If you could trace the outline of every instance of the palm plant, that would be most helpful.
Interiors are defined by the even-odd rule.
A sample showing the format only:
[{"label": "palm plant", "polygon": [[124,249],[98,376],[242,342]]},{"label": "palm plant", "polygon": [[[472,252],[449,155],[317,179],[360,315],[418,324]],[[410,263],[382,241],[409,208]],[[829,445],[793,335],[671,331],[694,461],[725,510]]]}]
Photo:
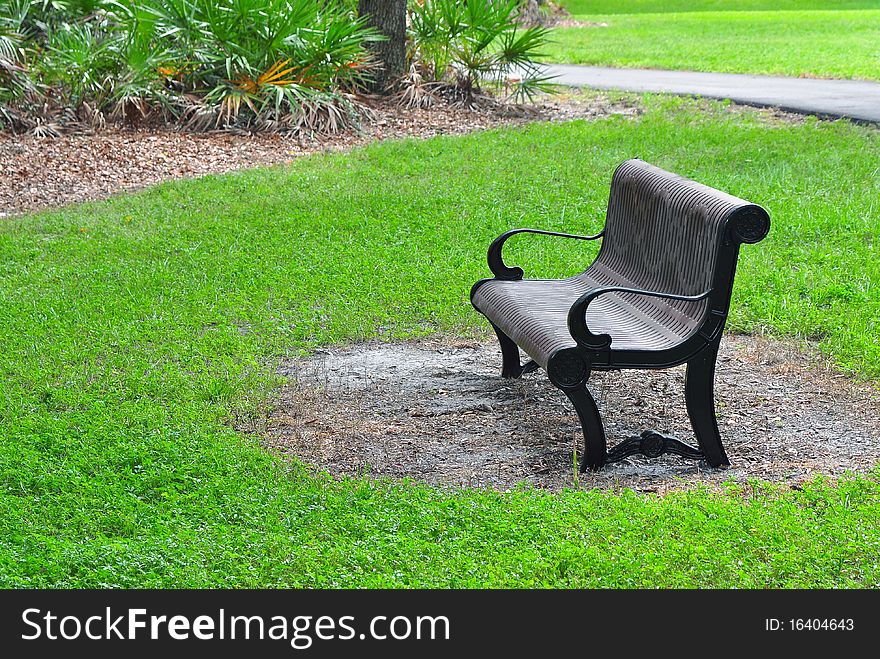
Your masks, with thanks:
[{"label": "palm plant", "polygon": [[47,44],[46,55],[42,68],[46,81],[50,83],[58,83],[58,88],[64,95],[64,102],[73,106],[79,106],[87,98],[92,99],[99,106],[104,104],[109,99],[114,78],[117,72],[114,48],[118,35],[101,29],[101,27],[90,23],[63,24],[52,32]]},{"label": "palm plant", "polygon": [[29,74],[27,61],[26,32],[26,23],[30,6],[29,0],[10,0],[4,5],[0,5],[0,125],[13,125],[17,123],[16,119],[17,115],[12,108],[13,104],[36,90],[36,86]]},{"label": "palm plant", "polygon": [[112,81],[110,92],[111,116],[124,119],[135,117],[145,119],[152,113],[157,111],[167,116],[176,114],[178,90],[167,84],[163,72],[163,66],[171,56],[169,50],[160,42],[154,39],[153,25],[148,21],[134,20],[130,28],[122,32],[121,37],[112,43],[112,50],[117,72]]},{"label": "palm plant", "polygon": [[311,124],[315,129],[334,130],[354,118],[353,106],[340,92],[356,88],[368,73],[370,64],[364,46],[366,40],[378,37],[337,3],[312,0],[150,0],[144,4],[151,13],[156,35],[168,45],[172,65],[164,69],[193,100],[187,114],[191,126],[229,126],[238,124],[301,129]]},{"label": "palm plant", "polygon": [[433,81],[447,81],[462,93],[465,101],[471,103],[484,86],[490,86],[505,93],[516,100],[530,100],[536,92],[549,87],[549,78],[543,74],[537,61],[540,57],[540,49],[547,42],[548,30],[542,26],[524,27],[519,23],[520,0],[469,0],[465,3],[448,0],[423,0],[410,5],[411,57]]},{"label": "palm plant", "polygon": [[[352,94],[366,83],[373,67],[367,44],[382,37],[357,16],[355,0],[0,0],[0,122],[9,125],[17,122],[27,127],[61,113],[99,123],[109,117],[127,120],[174,119],[194,129],[232,128],[332,132],[358,121],[358,106]],[[416,65],[411,78],[457,90],[467,103],[473,103],[484,87],[493,87],[520,101],[547,85],[535,60],[547,34],[543,27],[525,28],[516,22],[522,0],[421,0],[410,4],[411,54]]]},{"label": "palm plant", "polygon": [[0,109],[19,101],[27,84],[26,52],[39,53],[34,71],[53,92],[44,99],[59,112],[62,107],[125,119],[176,116],[194,129],[233,127],[334,131],[357,119],[356,105],[347,94],[362,85],[372,66],[364,42],[379,37],[352,13],[349,0],[9,0],[0,6]]}]

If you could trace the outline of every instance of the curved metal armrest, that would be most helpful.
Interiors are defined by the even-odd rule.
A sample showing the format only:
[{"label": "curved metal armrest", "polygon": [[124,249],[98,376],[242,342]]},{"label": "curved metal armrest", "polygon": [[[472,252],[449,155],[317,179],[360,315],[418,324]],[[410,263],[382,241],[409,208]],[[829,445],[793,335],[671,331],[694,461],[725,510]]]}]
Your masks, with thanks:
[{"label": "curved metal armrest", "polygon": [[609,348],[613,337],[607,334],[595,334],[587,327],[586,316],[587,309],[594,299],[604,294],[612,292],[627,293],[650,296],[679,301],[699,301],[705,299],[712,293],[712,288],[696,296],[688,296],[622,287],[611,286],[593,289],[582,295],[572,306],[568,315],[568,327],[572,336],[579,345],[596,350],[601,350]]},{"label": "curved metal armrest", "polygon": [[527,228],[516,228],[503,233],[494,240],[489,247],[487,257],[489,268],[497,279],[516,280],[523,278],[524,271],[519,267],[515,266],[509,267],[504,263],[502,253],[505,242],[514,235],[521,233],[529,233],[581,240],[593,240],[604,236],[604,230],[598,234],[591,236],[586,236]]}]

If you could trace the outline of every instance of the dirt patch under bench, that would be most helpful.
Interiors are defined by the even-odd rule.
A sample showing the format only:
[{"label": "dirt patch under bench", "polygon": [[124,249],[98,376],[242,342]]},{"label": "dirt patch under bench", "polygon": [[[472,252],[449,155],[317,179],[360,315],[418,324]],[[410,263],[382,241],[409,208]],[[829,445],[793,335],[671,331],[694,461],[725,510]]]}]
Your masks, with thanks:
[{"label": "dirt patch under bench", "polygon": [[[500,378],[500,351],[494,342],[440,338],[394,343],[373,342],[327,350],[282,365],[281,373],[287,377],[264,435],[269,447],[332,474],[408,478],[442,486],[510,489],[522,484],[554,490],[570,487],[628,487],[642,491],[664,492],[701,481],[712,484],[753,479],[799,483],[821,474],[836,476],[848,471],[863,472],[880,462],[880,394],[873,386],[858,384],[791,345],[756,337],[728,336],[723,340],[716,375],[716,396],[719,425],[732,466],[721,471],[671,455],[652,460],[636,456],[606,467],[602,472],[574,475],[574,451],[582,451],[582,437],[575,413],[567,398],[550,384],[542,370],[515,381]],[[649,427],[694,443],[683,398],[684,367],[662,371],[626,371],[592,374],[589,384],[602,412],[610,446]]]}]

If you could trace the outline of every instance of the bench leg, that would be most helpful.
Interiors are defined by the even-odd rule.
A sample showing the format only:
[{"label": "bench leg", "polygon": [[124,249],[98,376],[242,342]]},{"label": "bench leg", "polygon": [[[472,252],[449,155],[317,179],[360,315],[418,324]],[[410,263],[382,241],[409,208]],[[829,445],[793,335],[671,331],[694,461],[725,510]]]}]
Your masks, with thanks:
[{"label": "bench leg", "polygon": [[521,363],[519,349],[516,343],[509,337],[498,327],[492,322],[492,326],[499,340],[502,353],[503,364],[502,365],[502,377],[507,378],[519,378],[524,373],[528,373],[537,370],[538,366],[535,362],[531,361],[524,366]]},{"label": "bench leg", "polygon": [[572,388],[564,388],[563,390],[573,404],[580,420],[585,441],[584,446],[585,450],[580,467],[581,473],[588,470],[595,471],[601,470],[606,461],[607,449],[605,433],[598,408],[594,399],[585,384]]},{"label": "bench leg", "polygon": [[687,364],[685,391],[687,409],[696,438],[708,464],[713,467],[729,466],[729,462],[722,444],[716,420],[714,402],[714,376],[718,347],[715,345],[704,350]]}]

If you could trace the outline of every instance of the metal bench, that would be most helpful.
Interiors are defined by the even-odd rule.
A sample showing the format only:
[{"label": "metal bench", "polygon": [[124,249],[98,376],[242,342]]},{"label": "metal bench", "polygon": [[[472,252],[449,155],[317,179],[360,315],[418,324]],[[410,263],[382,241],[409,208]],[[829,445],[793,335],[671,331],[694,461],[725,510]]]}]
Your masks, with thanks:
[{"label": "metal bench", "polygon": [[[604,230],[593,237],[522,228],[504,232],[488,248],[488,264],[495,278],[476,281],[471,291],[471,303],[491,322],[500,342],[503,359],[502,377],[514,378],[543,367],[552,383],[570,398],[579,416],[586,444],[580,470],[600,470],[602,466],[638,452],[653,458],[668,452],[692,459],[703,459],[713,467],[730,465],[719,435],[714,406],[713,384],[716,359],[729,307],[740,244],[760,242],[771,227],[768,213],[759,206],[637,160],[627,160],[613,174]],[[622,442],[608,451],[600,413],[586,383],[592,371],[668,368],[687,363],[685,391],[687,409],[699,448],[650,430]],[[502,249],[509,238],[522,232],[580,240],[603,239],[597,258],[585,271],[573,277],[557,280],[523,279],[523,269],[503,263]],[[518,347],[534,360],[522,366]]]}]

